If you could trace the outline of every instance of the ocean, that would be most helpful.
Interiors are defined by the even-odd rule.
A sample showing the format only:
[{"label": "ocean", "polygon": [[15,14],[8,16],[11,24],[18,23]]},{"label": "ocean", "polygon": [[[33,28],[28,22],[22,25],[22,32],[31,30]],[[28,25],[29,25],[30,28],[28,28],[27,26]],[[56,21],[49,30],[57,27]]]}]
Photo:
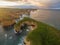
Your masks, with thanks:
[{"label": "ocean", "polygon": [[35,20],[45,23],[54,27],[60,30],[60,10],[56,9],[46,9],[42,10],[38,10],[33,12],[31,12],[31,18],[35,19]]},{"label": "ocean", "polygon": [[[29,14],[31,14],[30,17],[38,21],[45,23],[54,27],[60,30],[60,10],[36,10],[38,11],[34,11]],[[16,36],[14,32],[14,29],[13,28],[9,28],[5,30],[4,30],[2,26],[0,24],[0,45],[23,45],[24,38],[27,34],[29,32],[25,31],[27,32],[24,31],[20,36]],[[2,11],[1,15],[3,13]],[[3,11],[5,11],[4,9]],[[8,14],[10,14],[9,12]],[[4,13],[3,15],[5,15]]]}]

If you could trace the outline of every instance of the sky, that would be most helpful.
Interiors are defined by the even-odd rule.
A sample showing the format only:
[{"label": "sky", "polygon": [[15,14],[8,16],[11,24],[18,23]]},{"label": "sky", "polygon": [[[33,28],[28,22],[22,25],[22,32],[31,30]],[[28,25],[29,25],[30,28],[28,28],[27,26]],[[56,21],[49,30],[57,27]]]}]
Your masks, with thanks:
[{"label": "sky", "polygon": [[11,6],[17,6],[18,4],[18,6],[27,4],[31,4],[37,6],[44,8],[53,8],[60,9],[60,0],[0,0],[0,7],[4,7]]}]

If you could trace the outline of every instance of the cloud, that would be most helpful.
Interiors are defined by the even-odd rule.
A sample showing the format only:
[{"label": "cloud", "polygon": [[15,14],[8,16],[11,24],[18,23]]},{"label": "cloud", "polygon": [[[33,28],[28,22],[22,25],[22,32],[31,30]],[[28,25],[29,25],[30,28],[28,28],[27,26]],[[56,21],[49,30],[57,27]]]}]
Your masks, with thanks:
[{"label": "cloud", "polygon": [[[3,0],[5,1],[11,1],[16,2],[20,4],[20,1],[23,3],[25,3],[23,1],[24,1],[26,2],[27,1],[27,3],[28,5],[28,2],[34,5],[44,8],[60,8],[60,0],[10,0]],[[2,0],[0,0],[1,2]]]},{"label": "cloud", "polygon": [[60,9],[60,0],[56,0],[55,2],[50,4],[48,7],[49,8]]},{"label": "cloud", "polygon": [[17,0],[0,0],[1,1],[19,1]]},{"label": "cloud", "polygon": [[35,0],[33,1],[37,2],[41,4],[38,6],[42,5],[44,9],[45,8],[60,8],[60,0]]},{"label": "cloud", "polygon": [[4,7],[11,6],[15,6],[20,5],[18,3],[14,2],[4,1],[0,1],[0,7]]},{"label": "cloud", "polygon": [[33,4],[34,4],[43,8],[60,8],[60,0],[27,0],[30,2]]}]

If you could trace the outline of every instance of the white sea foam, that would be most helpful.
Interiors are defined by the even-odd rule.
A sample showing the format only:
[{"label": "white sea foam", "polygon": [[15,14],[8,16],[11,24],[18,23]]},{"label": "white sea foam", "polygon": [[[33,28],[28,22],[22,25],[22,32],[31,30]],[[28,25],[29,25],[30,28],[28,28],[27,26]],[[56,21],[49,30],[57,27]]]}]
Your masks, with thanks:
[{"label": "white sea foam", "polygon": [[22,45],[20,42],[18,45]]},{"label": "white sea foam", "polygon": [[28,31],[29,31],[29,29],[25,30]]},{"label": "white sea foam", "polygon": [[3,35],[6,37],[7,37],[7,34]]},{"label": "white sea foam", "polygon": [[14,37],[10,36],[9,39],[12,39]]}]

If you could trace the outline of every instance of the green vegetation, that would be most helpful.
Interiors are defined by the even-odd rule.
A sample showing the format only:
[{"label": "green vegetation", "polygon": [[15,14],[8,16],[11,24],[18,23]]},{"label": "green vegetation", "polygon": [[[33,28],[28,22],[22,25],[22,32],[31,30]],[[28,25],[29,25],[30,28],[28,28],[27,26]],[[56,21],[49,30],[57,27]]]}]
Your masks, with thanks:
[{"label": "green vegetation", "polygon": [[15,26],[15,28],[19,27],[20,24],[25,21],[32,21],[37,23],[37,28],[32,31],[28,34],[26,39],[28,40],[26,41],[30,41],[31,45],[60,45],[60,31],[53,27],[41,22],[39,22],[29,18],[24,18],[23,20],[18,22]]},{"label": "green vegetation", "polygon": [[58,30],[53,27],[46,24],[40,22],[36,22],[38,27],[34,30],[28,34],[27,39],[28,40],[31,42],[31,45],[60,45],[60,37],[59,32],[60,34],[59,30]]},{"label": "green vegetation", "polygon": [[21,20],[16,24],[15,23],[14,29],[16,30],[20,30],[20,26],[23,22],[27,21],[31,22],[31,21],[35,22],[36,21],[29,18],[23,18],[25,19]]}]

